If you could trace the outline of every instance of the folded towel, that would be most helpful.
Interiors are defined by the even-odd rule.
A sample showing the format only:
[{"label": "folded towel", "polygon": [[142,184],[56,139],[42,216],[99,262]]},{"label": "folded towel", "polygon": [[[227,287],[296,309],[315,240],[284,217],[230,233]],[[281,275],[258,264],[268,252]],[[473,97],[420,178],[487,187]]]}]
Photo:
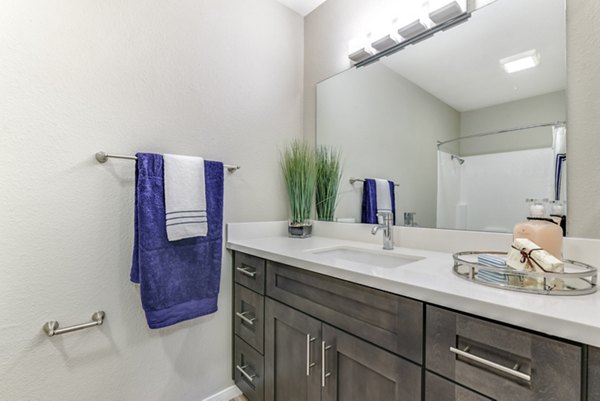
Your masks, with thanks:
[{"label": "folded towel", "polygon": [[212,313],[216,311],[220,280],[222,249],[223,194],[223,164],[219,162],[205,161],[206,203],[209,220],[208,231],[205,237],[189,238],[174,242],[169,242],[165,228],[165,216],[163,159],[162,155],[137,153],[136,168],[135,224],[133,258],[131,273],[131,280],[140,284],[141,299],[149,327],[154,329],[169,326],[176,323]]},{"label": "folded towel", "polygon": [[377,211],[393,211],[393,223],[395,224],[396,220],[395,205],[395,199],[394,182],[387,180],[366,178],[364,182],[363,189],[362,207],[361,216],[361,223],[378,224]]},{"label": "folded towel", "polygon": [[169,241],[175,241],[187,238],[206,236],[208,229],[206,206],[204,160],[198,157],[165,154],[163,158],[164,162],[164,189],[167,237]]},{"label": "folded towel", "polygon": [[[507,268],[506,261],[502,258],[498,256],[491,254],[480,254],[477,259],[479,265],[495,268]],[[505,273],[491,271],[489,270],[479,270],[477,276],[480,281],[492,283],[507,283],[507,277]]]}]

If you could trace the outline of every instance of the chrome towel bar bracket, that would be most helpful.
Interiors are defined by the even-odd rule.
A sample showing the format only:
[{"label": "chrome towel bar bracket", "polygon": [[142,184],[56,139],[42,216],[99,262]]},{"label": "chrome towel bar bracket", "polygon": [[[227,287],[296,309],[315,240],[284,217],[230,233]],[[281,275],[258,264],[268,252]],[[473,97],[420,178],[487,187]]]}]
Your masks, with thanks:
[{"label": "chrome towel bar bracket", "polygon": [[93,314],[91,318],[91,322],[81,324],[67,327],[59,329],[59,323],[56,321],[49,321],[44,324],[43,329],[46,334],[50,337],[57,335],[63,334],[88,328],[97,326],[102,325],[105,317],[106,316],[104,311],[98,311]]}]

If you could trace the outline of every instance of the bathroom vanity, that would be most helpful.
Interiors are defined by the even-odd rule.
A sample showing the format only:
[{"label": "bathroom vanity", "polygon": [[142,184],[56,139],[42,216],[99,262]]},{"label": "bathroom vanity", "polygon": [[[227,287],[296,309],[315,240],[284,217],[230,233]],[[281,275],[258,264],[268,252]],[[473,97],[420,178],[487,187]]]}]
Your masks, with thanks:
[{"label": "bathroom vanity", "polygon": [[[522,310],[518,304],[524,300],[532,308],[539,308],[535,304],[545,300],[548,305],[563,301],[579,307],[586,303],[597,304],[598,294],[581,297],[549,297],[514,293],[477,286],[452,275],[452,259],[442,252],[396,249],[393,254],[414,258],[402,266],[366,268],[368,261],[353,264],[336,254],[334,259],[325,251],[363,247],[378,265],[386,264],[373,245],[328,238],[296,240],[279,237],[236,239],[230,235],[227,246],[233,250],[234,294],[233,375],[236,383],[250,401],[334,400],[347,401],[382,400],[471,401],[502,400],[537,401],[600,401],[600,352],[596,335],[600,327],[571,331],[585,337],[575,339],[565,331],[543,329],[559,324],[560,310],[553,316],[543,307],[536,312]],[[462,290],[451,286],[473,286],[473,301],[434,294],[434,288],[445,280],[450,281],[446,287],[457,296]],[[435,266],[448,260],[447,275],[441,274]],[[429,283],[417,289],[414,280]],[[490,295],[486,301],[478,298],[487,291]],[[394,279],[389,276],[394,269],[398,269]],[[503,304],[493,304],[503,298]]]}]

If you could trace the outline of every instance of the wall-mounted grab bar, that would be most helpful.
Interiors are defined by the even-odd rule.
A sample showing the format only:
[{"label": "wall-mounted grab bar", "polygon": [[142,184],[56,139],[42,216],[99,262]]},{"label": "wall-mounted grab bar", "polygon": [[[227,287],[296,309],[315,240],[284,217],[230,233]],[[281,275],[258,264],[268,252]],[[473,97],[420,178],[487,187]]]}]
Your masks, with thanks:
[{"label": "wall-mounted grab bar", "polygon": [[[128,155],[110,154],[103,151],[98,151],[95,155],[96,160],[100,163],[104,163],[108,161],[109,158],[123,159],[130,160],[137,160],[137,157],[133,155]],[[237,165],[224,164],[224,168],[228,170],[231,174],[241,168],[241,166]]]},{"label": "wall-mounted grab bar", "polygon": [[[356,182],[365,182],[365,179],[357,178],[349,178],[349,183],[353,185]],[[396,184],[393,186],[398,187],[399,187],[399,184]]]},{"label": "wall-mounted grab bar", "polygon": [[98,311],[93,314],[91,318],[91,322],[81,324],[67,327],[59,329],[59,323],[56,321],[49,321],[44,324],[43,329],[49,337],[53,336],[67,333],[84,329],[96,326],[102,325],[105,317],[106,316],[104,311]]}]

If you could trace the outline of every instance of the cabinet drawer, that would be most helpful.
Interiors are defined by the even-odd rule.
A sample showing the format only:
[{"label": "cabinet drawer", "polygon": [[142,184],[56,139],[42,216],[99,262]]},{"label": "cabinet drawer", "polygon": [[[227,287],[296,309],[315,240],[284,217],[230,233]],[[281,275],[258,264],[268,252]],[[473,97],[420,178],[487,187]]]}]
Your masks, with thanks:
[{"label": "cabinet drawer", "polygon": [[272,262],[267,262],[267,295],[315,317],[320,320],[347,331],[374,344],[418,363],[422,362],[423,303],[356,284]]},{"label": "cabinet drawer", "polygon": [[264,332],[264,297],[238,284],[235,284],[234,305],[234,332],[245,341],[253,347],[260,353],[263,354]]},{"label": "cabinet drawer", "polygon": [[263,295],[264,294],[265,278],[265,260],[254,256],[242,253],[236,252],[234,254],[234,281]]},{"label": "cabinet drawer", "polygon": [[426,368],[498,401],[539,401],[546,400],[581,401],[581,374],[582,352],[581,347],[512,328],[431,306],[427,306]]},{"label": "cabinet drawer", "polygon": [[476,393],[466,388],[428,372],[426,374],[425,401],[494,401],[494,400]]},{"label": "cabinet drawer", "polygon": [[234,369],[235,373],[234,378],[235,383],[248,399],[248,401],[264,401],[264,364],[263,357],[255,350],[235,335],[234,344]]}]

